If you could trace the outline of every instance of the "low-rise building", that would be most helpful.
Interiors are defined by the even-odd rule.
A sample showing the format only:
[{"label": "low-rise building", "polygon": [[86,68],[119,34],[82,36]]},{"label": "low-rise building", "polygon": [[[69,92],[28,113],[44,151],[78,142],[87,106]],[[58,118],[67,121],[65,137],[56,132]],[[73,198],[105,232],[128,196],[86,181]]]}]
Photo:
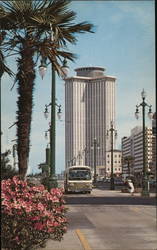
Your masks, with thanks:
[{"label": "low-rise building", "polygon": [[[113,151],[113,173],[115,177],[119,177],[122,173],[122,154],[121,150],[115,149]],[[112,152],[111,151],[107,151],[106,154],[106,178],[111,177],[111,156]]]},{"label": "low-rise building", "polygon": [[156,180],[157,165],[157,159],[156,144],[156,133],[157,135],[156,130],[156,111],[153,115],[152,122],[152,135],[153,133],[152,144],[153,144],[152,147],[152,165],[150,167],[152,172],[155,177]]}]

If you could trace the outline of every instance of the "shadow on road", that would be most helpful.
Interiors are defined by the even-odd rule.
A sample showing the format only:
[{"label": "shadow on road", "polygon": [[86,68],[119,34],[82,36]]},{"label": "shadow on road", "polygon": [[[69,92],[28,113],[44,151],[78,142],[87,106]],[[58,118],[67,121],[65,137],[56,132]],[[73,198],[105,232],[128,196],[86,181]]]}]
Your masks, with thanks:
[{"label": "shadow on road", "polygon": [[94,204],[99,205],[97,204],[110,205],[147,205],[156,206],[157,204],[157,202],[156,197],[134,197],[136,196],[130,197],[132,196],[128,197],[90,197],[78,196],[77,198],[77,195],[72,197],[68,196],[65,196],[64,198],[67,204]]}]

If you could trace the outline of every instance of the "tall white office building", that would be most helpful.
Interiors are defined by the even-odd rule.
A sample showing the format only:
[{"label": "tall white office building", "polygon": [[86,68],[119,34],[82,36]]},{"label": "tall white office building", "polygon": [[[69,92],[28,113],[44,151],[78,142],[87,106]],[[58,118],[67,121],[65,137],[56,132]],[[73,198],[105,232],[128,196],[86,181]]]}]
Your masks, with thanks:
[{"label": "tall white office building", "polygon": [[87,165],[93,167],[93,146],[94,138],[96,138],[96,166],[99,166],[101,168],[105,168],[106,162],[106,151],[110,149],[110,141],[106,137],[106,132],[110,127],[111,122],[112,120],[115,128],[115,84],[116,78],[112,76],[104,75],[105,69],[100,67],[83,67],[75,69],[76,73],[76,76],[66,78],[65,81],[65,155],[66,167],[73,165]]}]

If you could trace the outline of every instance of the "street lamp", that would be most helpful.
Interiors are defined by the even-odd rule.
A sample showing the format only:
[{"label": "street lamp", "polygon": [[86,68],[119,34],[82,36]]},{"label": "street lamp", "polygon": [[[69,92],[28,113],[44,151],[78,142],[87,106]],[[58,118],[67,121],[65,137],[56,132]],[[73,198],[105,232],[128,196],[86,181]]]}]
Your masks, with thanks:
[{"label": "street lamp", "polygon": [[[52,105],[51,104],[50,102],[48,105],[46,103],[45,108],[44,115],[45,119],[47,119],[49,115],[48,107]],[[61,105],[58,105],[56,102],[55,105],[56,106],[58,107],[57,116],[60,121],[61,119],[62,113],[61,109]]]},{"label": "street lamp", "polygon": [[92,148],[94,151],[94,165],[93,163],[94,167],[94,183],[96,183],[96,149],[99,149],[100,148],[99,143],[98,143],[96,138],[94,138]]},{"label": "street lamp", "polygon": [[47,68],[46,57],[42,57],[40,66],[39,67],[39,73],[42,79],[43,79],[47,70]]},{"label": "street lamp", "polygon": [[135,116],[137,120],[139,117],[139,108],[141,105],[142,109],[143,126],[143,167],[142,184],[142,191],[141,195],[147,197],[149,196],[149,187],[147,171],[146,165],[145,150],[145,108],[148,107],[149,109],[148,116],[151,120],[153,116],[153,114],[151,110],[152,105],[148,105],[145,101],[146,95],[146,91],[145,93],[144,88],[142,92],[141,91],[142,103],[138,105],[136,105],[136,109]]},{"label": "street lamp", "polygon": [[79,151],[77,157],[79,165],[81,165],[81,161],[82,157],[81,151]]},{"label": "street lamp", "polygon": [[84,159],[84,163],[86,163],[83,165],[87,165],[87,156],[89,152],[88,151],[86,146],[83,150]]},{"label": "street lamp", "polygon": [[[48,188],[50,189],[54,187],[57,187],[57,180],[55,174],[55,124],[56,126],[55,122],[56,108],[54,107],[58,106],[58,113],[61,114],[61,107],[60,105],[56,105],[55,97],[56,93],[56,83],[55,74],[55,70],[53,66],[53,63],[51,63],[52,74],[52,78],[51,97],[51,103],[45,107],[45,117],[47,117],[47,113],[48,111],[47,107],[51,105],[51,120],[50,139],[50,171]],[[41,65],[39,67],[39,72],[42,78],[42,80],[46,72],[47,66],[45,57],[42,57],[41,61]],[[64,78],[65,77],[67,76],[68,70],[66,59],[64,59],[62,69]]]},{"label": "street lamp", "polygon": [[113,133],[114,135],[116,140],[117,136],[117,129],[116,131],[113,127],[113,121],[111,121],[111,127],[108,131],[107,129],[107,137],[109,137],[109,133],[110,131],[111,145],[111,171],[110,186],[110,190],[114,190],[115,188],[114,184],[114,180],[113,165]]}]

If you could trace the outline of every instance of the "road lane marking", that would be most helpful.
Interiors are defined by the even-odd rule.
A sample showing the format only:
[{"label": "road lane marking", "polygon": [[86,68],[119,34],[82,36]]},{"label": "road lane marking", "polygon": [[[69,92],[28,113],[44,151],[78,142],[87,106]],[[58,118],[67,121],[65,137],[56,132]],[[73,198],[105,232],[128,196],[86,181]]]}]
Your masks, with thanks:
[{"label": "road lane marking", "polygon": [[82,230],[77,229],[75,230],[77,235],[79,238],[81,242],[81,243],[83,246],[85,250],[92,250],[87,240],[84,235],[81,231]]},{"label": "road lane marking", "polygon": [[136,207],[130,207],[130,210],[132,210],[136,212],[140,212],[140,209]]}]

